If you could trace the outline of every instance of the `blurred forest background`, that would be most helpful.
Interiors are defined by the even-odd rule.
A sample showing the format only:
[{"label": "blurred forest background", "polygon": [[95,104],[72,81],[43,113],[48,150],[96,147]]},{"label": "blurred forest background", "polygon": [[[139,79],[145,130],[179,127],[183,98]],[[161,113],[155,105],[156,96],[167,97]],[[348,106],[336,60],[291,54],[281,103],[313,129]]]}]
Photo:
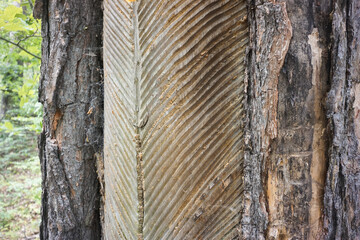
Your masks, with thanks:
[{"label": "blurred forest background", "polygon": [[38,239],[40,215],[41,185],[40,165],[37,150],[37,137],[41,129],[42,106],[37,100],[37,90],[40,71],[41,39],[41,22],[32,18],[32,12],[34,0],[0,0],[0,130],[0,239]]}]

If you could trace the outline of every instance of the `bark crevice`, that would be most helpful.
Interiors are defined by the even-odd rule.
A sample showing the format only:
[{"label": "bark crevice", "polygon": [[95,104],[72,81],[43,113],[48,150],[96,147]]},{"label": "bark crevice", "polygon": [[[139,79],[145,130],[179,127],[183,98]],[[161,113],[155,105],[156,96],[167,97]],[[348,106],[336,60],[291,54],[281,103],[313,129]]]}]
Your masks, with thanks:
[{"label": "bark crevice", "polygon": [[[39,100],[44,106],[43,132],[39,140],[40,157],[42,173],[42,206],[40,234],[41,239],[97,239],[101,238],[100,201],[99,182],[97,178],[96,160],[98,155],[102,155],[103,100],[102,85],[101,37],[102,31],[102,18],[101,1],[93,0],[74,1],[68,0],[59,2],[50,0],[42,2],[42,57],[41,76],[39,90]],[[88,55],[89,50],[93,53]]]},{"label": "bark crevice", "polygon": [[324,223],[327,234],[326,239],[359,239],[360,233],[360,155],[359,112],[360,106],[359,102],[360,90],[360,53],[358,49],[360,38],[360,2],[351,0],[343,1],[334,0],[333,4],[332,21],[332,37],[331,88],[327,96],[327,114],[330,121],[330,127],[332,134],[331,142],[329,150],[329,166],[327,174],[325,193]]},{"label": "bark crevice", "polygon": [[271,143],[277,136],[277,128],[278,80],[281,68],[282,68],[292,35],[292,27],[287,15],[285,3],[265,3],[251,2],[249,1],[250,49],[247,66],[248,77],[247,82],[247,120],[245,142],[246,146],[245,157],[245,193],[244,211],[241,224],[241,237],[245,239],[264,239],[266,235],[268,221],[277,209],[274,209],[276,191],[273,187],[273,177],[270,172],[266,172],[271,151]]}]

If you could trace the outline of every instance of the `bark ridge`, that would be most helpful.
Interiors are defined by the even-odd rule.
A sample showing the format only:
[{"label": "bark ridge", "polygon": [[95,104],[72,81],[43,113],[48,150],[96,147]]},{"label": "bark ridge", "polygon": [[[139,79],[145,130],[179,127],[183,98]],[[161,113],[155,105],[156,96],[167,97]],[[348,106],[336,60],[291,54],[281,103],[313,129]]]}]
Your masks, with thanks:
[{"label": "bark ridge", "polygon": [[39,90],[39,99],[44,106],[43,131],[39,140],[39,155],[41,163],[42,179],[42,202],[40,234],[40,239],[97,239],[101,238],[99,184],[96,171],[96,155],[102,155],[102,142],[103,108],[101,44],[102,20],[101,2],[97,0],[76,0],[54,1],[39,1],[38,17],[42,16],[42,53],[41,76]]}]

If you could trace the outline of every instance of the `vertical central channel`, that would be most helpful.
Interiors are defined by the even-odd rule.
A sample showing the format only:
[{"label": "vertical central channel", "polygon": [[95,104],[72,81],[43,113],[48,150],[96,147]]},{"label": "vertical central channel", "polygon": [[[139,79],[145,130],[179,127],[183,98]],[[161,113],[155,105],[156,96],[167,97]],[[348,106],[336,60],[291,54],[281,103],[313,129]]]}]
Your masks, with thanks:
[{"label": "vertical central channel", "polygon": [[104,0],[104,76],[105,101],[104,154],[106,191],[105,210],[105,239],[234,239],[237,235],[242,213],[243,191],[243,142],[245,61],[248,42],[248,33],[246,1],[220,0],[173,0],[169,1],[137,0]]},{"label": "vertical central channel", "polygon": [[136,153],[136,157],[137,181],[138,205],[138,240],[143,239],[143,233],[144,211],[144,180],[142,150],[142,142],[141,138],[140,131],[141,126],[139,125],[140,121],[140,108],[141,104],[140,91],[140,82],[142,69],[141,56],[141,52],[139,44],[139,33],[138,12],[138,8],[139,2],[134,0],[133,5],[133,18],[134,34],[133,32],[134,40],[134,73],[135,95],[135,109],[134,123],[135,133]]}]

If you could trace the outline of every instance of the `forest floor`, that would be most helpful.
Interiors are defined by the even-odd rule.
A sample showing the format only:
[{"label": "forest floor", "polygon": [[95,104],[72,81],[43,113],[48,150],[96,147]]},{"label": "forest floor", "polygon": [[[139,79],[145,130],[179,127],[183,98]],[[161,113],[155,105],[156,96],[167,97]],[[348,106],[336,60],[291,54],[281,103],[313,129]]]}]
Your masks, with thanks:
[{"label": "forest floor", "polygon": [[40,165],[36,145],[36,134],[32,133],[25,133],[18,135],[12,135],[8,133],[0,133],[0,239],[8,240],[19,239],[39,239],[40,208],[41,196],[41,178]]}]

